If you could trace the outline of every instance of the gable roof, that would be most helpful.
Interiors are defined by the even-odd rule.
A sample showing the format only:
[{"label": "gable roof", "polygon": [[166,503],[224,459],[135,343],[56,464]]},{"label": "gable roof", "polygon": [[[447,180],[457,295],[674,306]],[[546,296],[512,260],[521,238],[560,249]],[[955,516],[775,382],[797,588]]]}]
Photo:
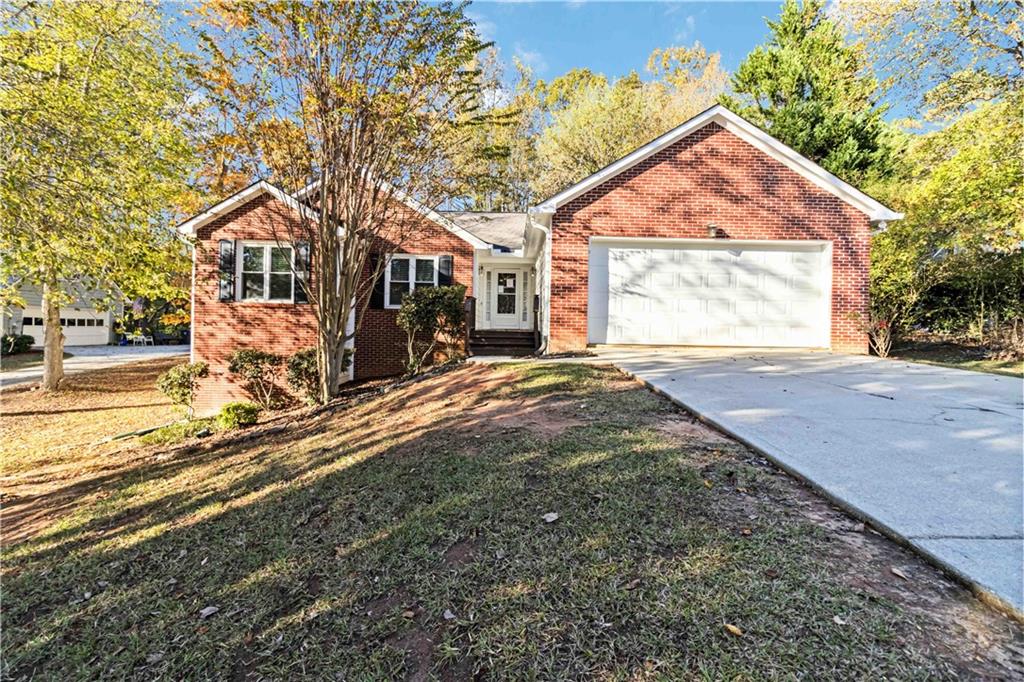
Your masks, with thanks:
[{"label": "gable roof", "polygon": [[518,212],[485,212],[463,211],[441,211],[442,215],[484,241],[490,245],[513,250],[522,249],[524,245],[527,225],[527,213]]},{"label": "gable roof", "polygon": [[530,209],[531,213],[550,215],[566,203],[605,182],[692,133],[711,123],[716,123],[789,168],[814,184],[865,213],[873,223],[902,219],[904,214],[895,212],[805,157],[733,112],[721,105],[715,105],[652,141],[534,207]]},{"label": "gable roof", "polygon": [[196,234],[197,230],[219,217],[267,193],[293,209],[302,212],[305,217],[312,218],[314,213],[309,208],[280,188],[263,180],[260,180],[239,191],[220,202],[182,223],[177,226],[177,230],[184,234],[192,235]]},{"label": "gable roof", "polygon": [[[178,231],[184,234],[195,235],[197,230],[219,217],[267,193],[293,209],[302,213],[305,218],[316,219],[315,213],[302,200],[315,189],[320,181],[311,182],[293,196],[267,181],[259,180],[177,226]],[[396,188],[390,187],[393,194],[405,205],[471,244],[474,248],[485,249],[491,248],[489,244],[457,224],[416,201]]]},{"label": "gable roof", "polygon": [[[381,180],[382,185],[386,187],[392,194],[396,198],[409,208],[439,225],[476,248],[481,249],[491,248],[489,244],[461,226],[450,220],[436,211],[426,206],[401,190],[386,182]],[[315,190],[320,184],[320,180],[314,180],[296,193],[296,197],[303,199]]]}]

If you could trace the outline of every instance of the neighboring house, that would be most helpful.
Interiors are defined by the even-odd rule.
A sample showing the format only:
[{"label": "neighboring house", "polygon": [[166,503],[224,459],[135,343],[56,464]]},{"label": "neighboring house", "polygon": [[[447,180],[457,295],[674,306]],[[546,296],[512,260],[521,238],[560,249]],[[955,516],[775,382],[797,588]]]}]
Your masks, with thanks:
[{"label": "neighboring house", "polygon": [[[351,377],[362,379],[400,373],[404,365],[403,335],[395,323],[399,297],[419,285],[463,284],[467,289],[472,321],[471,350],[576,351],[597,344],[687,345],[826,348],[863,354],[868,348],[860,319],[867,316],[869,249],[871,230],[901,217],[726,109],[717,105],[525,213],[434,212],[409,202],[405,209],[418,212],[421,227],[398,251],[377,255],[389,260],[357,334]],[[208,362],[212,371],[200,390],[199,406],[206,411],[243,394],[226,371],[227,356],[238,347],[256,347],[286,354],[315,343],[315,319],[285,264],[305,249],[300,245],[275,247],[269,221],[294,219],[302,204],[272,185],[261,181],[179,226],[197,239],[193,284],[193,357]]]},{"label": "neighboring house", "polygon": [[[101,292],[78,290],[74,301],[69,305],[60,308],[60,321],[65,337],[65,346],[104,345],[116,342],[115,321],[120,312],[120,305],[107,311],[97,307],[95,302],[103,299]],[[3,333],[24,334],[33,337],[35,346],[43,346],[43,321],[41,288],[25,284],[19,290],[19,294],[25,302],[25,308],[13,306],[3,312]]]}]

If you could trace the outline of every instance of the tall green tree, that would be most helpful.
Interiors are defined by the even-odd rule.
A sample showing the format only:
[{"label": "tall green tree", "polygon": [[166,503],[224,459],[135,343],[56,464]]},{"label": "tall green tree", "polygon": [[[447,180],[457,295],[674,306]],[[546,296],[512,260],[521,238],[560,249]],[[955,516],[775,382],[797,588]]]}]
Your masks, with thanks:
[{"label": "tall green tree", "polygon": [[683,122],[712,105],[723,91],[726,78],[717,53],[708,54],[698,43],[691,47],[675,47],[653,51],[648,62],[648,72],[654,77],[645,81],[635,72],[610,83],[603,77],[584,70],[574,70],[548,83],[539,83],[537,89],[546,108],[547,123],[539,134],[536,144],[538,160],[532,184],[535,195],[539,198],[550,196],[596,171]]},{"label": "tall green tree", "polygon": [[183,126],[188,94],[174,48],[167,41],[155,5],[141,2],[32,2],[26,0],[0,6],[0,158],[4,168],[0,178],[0,281],[9,287],[27,283],[42,287],[45,338],[44,389],[57,389],[63,376],[63,338],[59,314],[78,288],[102,290],[110,299],[130,297],[176,298],[188,266],[183,246],[169,227],[172,209],[184,199],[192,154]]},{"label": "tall green tree", "polygon": [[386,258],[371,259],[371,254],[397,251],[422,220],[405,205],[406,198],[433,209],[457,196],[460,180],[451,148],[463,143],[480,90],[477,54],[484,48],[462,2],[407,2],[400,0],[365,2],[279,0],[237,3],[211,2],[198,10],[197,25],[203,59],[202,76],[208,94],[232,123],[231,129],[257,161],[255,171],[272,179],[290,193],[298,192],[312,179],[317,182],[306,198],[309,207],[294,218],[269,224],[279,242],[309,244],[311,273],[299,262],[292,264],[317,319],[317,360],[322,401],[337,394],[345,366],[344,344],[355,337],[370,299],[371,281],[382,272]]},{"label": "tall green tree", "polygon": [[516,59],[514,63],[517,76],[515,84],[510,86],[505,83],[504,69],[498,48],[492,46],[482,54],[479,64],[481,75],[477,104],[463,115],[468,124],[463,131],[463,143],[452,147],[454,166],[461,178],[455,201],[469,209],[479,211],[524,211],[531,203],[530,177],[536,164],[534,144],[539,116],[539,102],[529,68]]},{"label": "tall green tree", "polygon": [[826,15],[823,0],[785,0],[778,20],[766,22],[771,31],[770,41],[750,52],[731,78],[731,93],[722,97],[722,103],[791,147],[847,181],[858,182],[873,174],[885,174],[890,168],[890,149],[882,116],[886,109],[875,101],[877,82],[865,73],[867,64],[861,49],[846,42],[838,24]]}]

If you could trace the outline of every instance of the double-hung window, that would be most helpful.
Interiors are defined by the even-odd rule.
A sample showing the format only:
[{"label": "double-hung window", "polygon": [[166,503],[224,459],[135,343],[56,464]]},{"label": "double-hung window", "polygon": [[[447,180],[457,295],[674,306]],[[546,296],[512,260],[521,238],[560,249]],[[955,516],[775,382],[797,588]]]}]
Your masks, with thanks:
[{"label": "double-hung window", "polygon": [[428,256],[393,255],[388,258],[385,274],[385,308],[399,308],[404,296],[417,288],[438,286],[438,256]]},{"label": "double-hung window", "polygon": [[238,295],[240,300],[279,302],[292,302],[294,298],[294,250],[288,245],[252,243],[242,243],[239,255],[239,276]]}]

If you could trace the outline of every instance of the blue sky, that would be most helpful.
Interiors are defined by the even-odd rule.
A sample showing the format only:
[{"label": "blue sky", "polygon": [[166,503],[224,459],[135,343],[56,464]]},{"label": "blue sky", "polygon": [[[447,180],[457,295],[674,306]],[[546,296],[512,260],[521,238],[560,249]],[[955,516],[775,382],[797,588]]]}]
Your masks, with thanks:
[{"label": "blue sky", "polygon": [[768,32],[764,17],[777,17],[780,2],[592,2],[474,2],[469,10],[484,38],[495,42],[508,61],[514,54],[532,67],[538,78],[550,79],[575,67],[585,67],[610,77],[623,76],[633,69],[643,74],[647,58],[654,48],[690,44],[699,40],[710,52],[721,52],[723,67],[732,72],[752,48],[766,40]]},{"label": "blue sky", "polygon": [[[484,38],[495,42],[506,62],[511,63],[513,54],[532,67],[537,78],[550,79],[577,67],[584,67],[612,78],[625,75],[634,69],[643,77],[647,58],[655,48],[700,43],[710,52],[720,52],[723,66],[731,74],[752,49],[768,40],[769,31],[764,18],[775,19],[779,14],[781,0],[737,2],[722,1],[700,2],[644,2],[585,0],[567,2],[507,0],[477,0],[468,10]],[[908,103],[892,102],[886,118],[892,119],[911,115]]]}]

